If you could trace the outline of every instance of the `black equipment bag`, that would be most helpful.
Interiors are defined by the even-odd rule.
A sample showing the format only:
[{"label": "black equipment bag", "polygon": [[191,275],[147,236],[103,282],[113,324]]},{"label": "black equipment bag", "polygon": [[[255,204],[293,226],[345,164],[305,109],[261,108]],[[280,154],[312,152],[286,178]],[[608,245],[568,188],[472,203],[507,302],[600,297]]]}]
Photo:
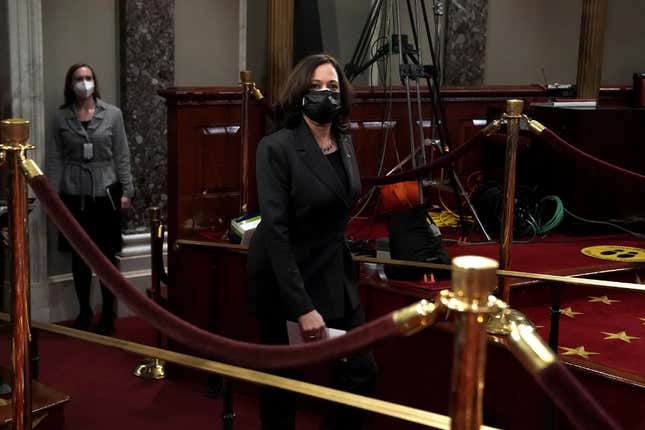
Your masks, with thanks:
[{"label": "black equipment bag", "polygon": [[[403,212],[395,213],[390,216],[388,227],[390,255],[392,259],[406,260],[440,264],[451,264],[451,259],[443,246],[440,230],[434,223],[425,207],[419,206]],[[391,279],[418,281],[425,275],[433,274],[436,279],[450,279],[450,270],[436,270],[412,267],[386,265],[385,274]]]}]

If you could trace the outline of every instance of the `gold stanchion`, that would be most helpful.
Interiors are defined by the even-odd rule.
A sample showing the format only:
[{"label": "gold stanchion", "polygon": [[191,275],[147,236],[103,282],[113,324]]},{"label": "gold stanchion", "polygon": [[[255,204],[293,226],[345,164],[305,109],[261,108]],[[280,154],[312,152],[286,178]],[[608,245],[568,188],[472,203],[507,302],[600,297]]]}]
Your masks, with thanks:
[{"label": "gold stanchion", "polygon": [[506,308],[489,316],[486,327],[488,333],[498,335],[503,335],[505,336],[511,333],[513,325],[521,321],[527,325],[531,325],[530,321],[527,320],[525,316],[515,309]]},{"label": "gold stanchion", "polygon": [[[163,234],[164,230],[161,221],[161,212],[159,207],[151,207],[149,210],[149,215],[151,235],[151,292],[152,298],[156,303],[160,302],[161,295],[160,274],[162,269],[161,264],[162,260],[157,257],[162,256],[164,239]],[[133,372],[135,376],[150,380],[163,379],[166,377],[165,362],[159,358],[151,357],[147,357],[134,368]],[[157,329],[156,334],[156,341],[157,347],[162,347],[162,335]]]},{"label": "gold stanchion", "polygon": [[453,292],[441,291],[441,302],[447,307],[458,312],[456,317],[454,353],[450,399],[451,429],[462,430],[471,430],[480,429],[482,422],[482,407],[487,338],[485,327],[485,314],[492,313],[505,305],[490,295],[496,284],[496,272],[498,264],[495,260],[478,256],[461,256],[453,259],[452,278]]},{"label": "gold stanchion", "polygon": [[10,190],[8,204],[10,217],[9,224],[11,257],[12,295],[12,364],[13,370],[12,401],[14,421],[11,428],[20,430],[32,428],[31,414],[32,410],[30,361],[30,345],[31,339],[29,301],[29,266],[27,233],[28,217],[26,183],[22,168],[25,150],[34,148],[28,144],[29,134],[29,121],[22,119],[7,119],[0,122],[1,140],[0,149],[2,154],[0,158],[7,161],[10,172]]},{"label": "gold stanchion", "polygon": [[[515,192],[517,151],[519,138],[519,127],[523,109],[524,102],[521,100],[512,99],[507,101],[506,106],[506,114],[503,115],[507,122],[507,134],[505,168],[502,222],[500,240],[500,252],[499,265],[502,270],[509,268],[511,259],[511,249],[513,237],[514,204]],[[507,277],[499,280],[499,289],[502,296],[502,300],[509,304],[510,288],[510,281]]]},{"label": "gold stanchion", "polygon": [[240,124],[241,151],[240,166],[241,178],[240,215],[247,215],[249,210],[248,206],[249,166],[248,117],[248,110],[249,98],[252,94],[258,100],[262,100],[264,97],[253,80],[253,76],[251,71],[245,70],[240,72],[240,82],[243,88],[242,99],[242,108]]}]

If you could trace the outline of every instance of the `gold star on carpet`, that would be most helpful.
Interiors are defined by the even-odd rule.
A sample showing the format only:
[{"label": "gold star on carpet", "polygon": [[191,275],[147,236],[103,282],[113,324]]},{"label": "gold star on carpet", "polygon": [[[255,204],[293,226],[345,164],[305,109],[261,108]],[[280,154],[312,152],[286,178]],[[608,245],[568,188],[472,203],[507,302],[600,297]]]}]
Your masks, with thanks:
[{"label": "gold star on carpet", "polygon": [[604,334],[608,336],[604,338],[605,340],[612,339],[618,339],[624,341],[628,343],[631,343],[631,339],[640,339],[639,337],[631,336],[627,335],[625,331],[624,331],[616,333],[602,332]]},{"label": "gold star on carpet", "polygon": [[642,321],[642,325],[645,325],[645,318],[638,318]]},{"label": "gold star on carpet", "polygon": [[576,315],[580,315],[584,313],[573,311],[571,307],[567,307],[567,308],[562,309],[561,308],[560,313],[567,316],[571,318],[575,318]]},{"label": "gold star on carpet", "polygon": [[559,347],[565,350],[565,352],[561,354],[564,355],[575,355],[588,359],[590,354],[591,355],[595,355],[599,354],[599,353],[588,351],[586,351],[584,346],[580,346],[576,348],[572,348],[562,347],[563,346]]},{"label": "gold star on carpet", "polygon": [[614,302],[620,302],[620,300],[617,300],[609,299],[606,295],[598,297],[594,296],[588,296],[591,300],[588,301],[591,303],[598,302],[610,305]]}]

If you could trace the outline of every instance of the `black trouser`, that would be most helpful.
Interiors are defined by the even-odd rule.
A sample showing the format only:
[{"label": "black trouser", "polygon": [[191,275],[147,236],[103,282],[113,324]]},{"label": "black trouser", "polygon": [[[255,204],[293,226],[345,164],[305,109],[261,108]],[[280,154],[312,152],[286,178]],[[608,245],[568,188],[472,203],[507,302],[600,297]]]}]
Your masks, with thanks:
[{"label": "black trouser", "polygon": [[[92,277],[92,270],[78,255],[75,251],[72,251],[72,270],[75,289],[79,305],[79,315],[86,317],[90,316],[92,313],[90,302],[90,289]],[[115,304],[115,298],[112,292],[101,282],[100,284],[102,299],[102,306],[101,319],[106,322],[113,321],[116,315]],[[116,259],[115,255],[106,255],[112,264],[116,265]]]},{"label": "black trouser", "polygon": [[[94,242],[113,265],[116,265],[116,254],[121,248],[121,215],[120,210],[114,210],[107,197],[78,196],[61,193],[61,198],[75,218]],[[91,315],[90,290],[92,275],[92,271],[61,235],[59,239],[59,250],[72,252],[72,270],[75,288],[79,304],[79,315],[85,317]],[[102,319],[107,322],[112,321],[116,315],[114,294],[101,282],[102,306]]]},{"label": "black trouser", "polygon": [[[333,374],[333,387],[345,391],[353,393],[367,395],[371,392],[377,371],[377,367],[372,351],[368,349],[334,363]],[[295,396],[291,392],[268,387],[261,390],[261,401],[260,412],[263,430],[287,430],[295,428]],[[363,424],[365,414],[360,410],[331,402],[329,409],[324,418],[322,429],[360,429]],[[260,337],[262,342],[268,344],[288,344],[288,337],[284,318],[265,316],[260,316]],[[364,323],[364,313],[360,306],[353,310],[347,309],[343,318],[324,321],[328,327],[349,330]],[[286,377],[292,378],[298,373],[292,370],[278,371],[274,374]]]}]

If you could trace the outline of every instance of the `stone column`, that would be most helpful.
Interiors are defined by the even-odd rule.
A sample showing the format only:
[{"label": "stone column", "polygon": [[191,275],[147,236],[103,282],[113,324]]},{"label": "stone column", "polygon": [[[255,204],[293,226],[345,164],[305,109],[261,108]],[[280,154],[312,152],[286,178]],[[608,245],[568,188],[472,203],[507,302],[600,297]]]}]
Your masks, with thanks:
[{"label": "stone column", "polygon": [[488,0],[463,0],[458,2],[454,1],[447,1],[445,42],[443,70],[444,84],[449,85],[457,85],[461,86],[482,85],[484,77],[485,59],[487,28],[487,14]]},{"label": "stone column", "polygon": [[577,81],[577,96],[583,98],[598,98],[601,79],[605,30],[608,5],[608,0],[583,0],[580,34],[580,40],[578,58]]},{"label": "stone column", "polygon": [[157,91],[174,85],[174,32],[175,0],[156,0],[152,8],[150,3],[134,0],[119,0],[120,78],[120,105],[123,112],[131,153],[131,164],[137,196],[133,200],[134,212],[128,228],[128,232],[145,227],[145,216],[147,209],[152,206],[164,206],[167,199],[166,182],[166,114],[164,100],[157,95]]},{"label": "stone column", "polygon": [[[11,79],[10,81],[11,73],[10,63],[6,57],[4,61],[0,62],[0,118],[5,119],[11,117]],[[7,2],[0,2],[0,30],[0,52],[9,52],[9,36],[7,31],[9,19],[8,16],[8,7]]]},{"label": "stone column", "polygon": [[285,81],[292,67],[293,47],[293,23],[294,5],[293,0],[268,0],[267,6],[268,10],[267,17],[267,52],[268,98],[274,103],[277,99],[281,86]]},{"label": "stone column", "polygon": [[[37,148],[28,152],[29,157],[33,159],[44,169],[46,148],[45,131],[44,95],[41,0],[7,0],[7,27],[8,31],[11,95],[11,117],[22,118],[30,121],[30,142]],[[47,264],[47,247],[42,245],[47,243],[47,221],[37,200],[29,216],[30,281],[31,287],[31,311],[33,319],[41,321],[50,321]]]}]

